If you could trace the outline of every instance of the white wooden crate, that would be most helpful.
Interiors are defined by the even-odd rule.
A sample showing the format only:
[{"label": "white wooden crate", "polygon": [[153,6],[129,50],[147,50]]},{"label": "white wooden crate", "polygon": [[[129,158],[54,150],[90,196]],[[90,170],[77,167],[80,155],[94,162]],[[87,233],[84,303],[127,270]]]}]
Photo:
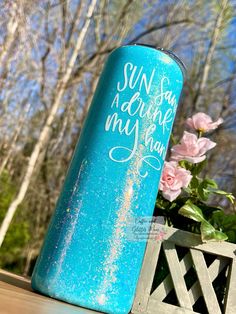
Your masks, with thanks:
[{"label": "white wooden crate", "polygon": [[[194,310],[198,301],[203,302],[205,307],[204,313],[215,314],[225,313],[226,314],[236,314],[236,245],[228,242],[209,242],[203,244],[199,235],[156,224],[155,229],[164,229],[163,238],[158,240],[150,239],[148,242],[134,302],[132,310],[132,314],[139,314],[144,313],[148,314],[181,313],[199,313]],[[164,255],[168,273],[158,285],[157,287],[153,286],[155,275],[159,271],[158,267],[160,259]],[[213,284],[214,279],[219,280],[219,276],[225,279],[225,286],[217,292]],[[175,294],[176,304],[170,304],[166,301],[171,292]],[[195,274],[190,281],[190,287],[187,277],[192,275],[190,271]],[[218,301],[219,293],[223,293],[223,297]],[[183,251],[181,258],[178,250]]]}]

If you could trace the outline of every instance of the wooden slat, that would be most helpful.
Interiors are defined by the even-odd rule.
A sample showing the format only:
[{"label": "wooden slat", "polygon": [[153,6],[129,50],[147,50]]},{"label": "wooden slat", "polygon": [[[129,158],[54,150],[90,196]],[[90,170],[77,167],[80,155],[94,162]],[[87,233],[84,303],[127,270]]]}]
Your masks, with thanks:
[{"label": "wooden slat", "polygon": [[[157,300],[163,300],[174,287],[170,275],[167,275],[167,276],[163,281],[155,290],[152,294],[152,298],[153,297]],[[229,259],[220,256],[215,259],[215,261],[209,266],[208,270],[212,283],[214,280],[223,269],[229,262]],[[198,299],[202,294],[200,286],[198,281],[196,281],[193,285],[188,291],[191,303],[193,305]],[[183,274],[186,274],[187,272],[191,267],[193,265],[190,253],[188,252],[180,262],[180,266]]]},{"label": "wooden slat", "polygon": [[[226,242],[212,242],[202,243],[201,237],[199,235],[184,231],[170,227],[165,227],[165,233],[163,237],[163,240],[173,241],[175,244],[184,247],[192,248],[216,255],[218,255],[226,257],[235,258],[235,255],[236,245],[232,243]],[[154,228],[158,228],[159,224],[156,224],[158,225]],[[163,227],[161,224],[159,228],[162,226]]]},{"label": "wooden slat", "polygon": [[174,289],[173,283],[170,275],[167,275],[167,276],[161,284],[155,289],[151,295],[151,297],[156,299],[157,300],[161,301],[169,294],[172,289]]},{"label": "wooden slat", "polygon": [[[194,305],[196,301],[201,295],[201,291],[200,286],[198,281],[195,282],[195,283],[188,292],[191,304]],[[186,268],[186,273],[193,265],[192,257],[191,256],[190,252],[188,252],[187,259],[185,264]]]},{"label": "wooden slat", "polygon": [[192,310],[192,306],[188,293],[185,282],[183,277],[184,275],[180,266],[178,257],[176,251],[175,246],[172,242],[164,241],[163,246],[170,272],[173,282],[177,298],[180,306],[187,309]]},{"label": "wooden slat", "polygon": [[[173,284],[170,273],[168,274],[161,284],[158,286],[152,294],[152,298],[153,297],[157,300],[163,300],[174,287]],[[189,269],[190,269],[192,265],[192,261],[189,251],[183,258],[180,262],[180,264],[181,270],[183,274],[186,274]]]},{"label": "wooden slat", "polygon": [[[167,275],[167,276],[163,281],[155,290],[152,294],[151,296],[157,300],[158,300],[162,301],[174,287],[170,275]],[[222,257],[218,257],[209,267],[208,270],[211,280],[212,283],[214,280],[229,262],[226,258]],[[196,281],[189,290],[188,292],[192,306],[194,304],[202,294],[199,282],[197,281]],[[186,274],[193,264],[190,254],[190,252],[188,252],[180,262],[180,266],[183,274]]]},{"label": "wooden slat", "polygon": [[[229,262],[228,259],[227,259],[223,257],[218,257],[218,258],[214,260],[214,262],[209,266],[208,271],[211,281],[212,283],[214,280],[218,275],[224,268]],[[202,294],[200,286],[199,281],[196,281],[189,290],[189,294],[190,298],[192,304],[194,304]]]},{"label": "wooden slat", "polygon": [[[200,260],[201,258],[200,267],[198,264],[198,275],[201,279],[194,284],[186,294],[189,298],[189,303],[193,305],[202,293],[206,298],[206,306],[212,310],[208,313],[216,314],[221,313],[214,290],[211,283],[222,269],[227,265],[227,261],[224,257],[232,260],[235,257],[236,245],[231,243],[223,242],[224,243],[214,242],[202,243],[200,236],[173,228],[165,227],[165,234],[163,238],[163,242],[170,241],[172,244],[172,248],[174,244],[179,246],[194,249],[196,253],[195,260],[201,255]],[[141,312],[147,314],[162,313],[162,307],[155,308],[155,311],[150,312],[146,310],[152,302],[162,304],[161,299],[163,300],[168,293],[173,289],[173,283],[171,277],[167,276],[163,282],[161,287],[157,287],[158,291],[154,291],[151,296],[148,295],[151,290],[154,274],[157,262],[157,258],[160,250],[160,241],[158,244],[158,255],[153,252],[155,261],[154,262],[155,267],[150,266],[152,263],[150,258],[146,258],[146,263],[144,262],[140,277],[141,283],[138,284],[133,310],[132,312],[137,313]],[[179,270],[174,272],[182,275],[182,285],[187,291],[184,281],[183,276],[191,266],[191,258],[187,257],[180,261],[178,261],[178,257],[175,251],[175,260],[177,263],[172,263],[176,269],[176,264]],[[205,261],[201,251],[218,256],[223,256],[216,260],[207,269]],[[171,308],[168,312],[173,313],[183,313],[182,310],[175,310],[179,307],[173,307],[171,312]],[[231,299],[234,305],[233,298],[229,294],[227,303],[231,305]],[[164,226],[154,223],[156,224],[155,229],[159,228]],[[235,307],[233,311],[226,312],[228,313],[236,314]],[[206,285],[211,287],[211,292],[209,293],[208,289]],[[204,264],[205,269],[202,269],[202,264]],[[166,304],[159,306],[164,306],[166,310]],[[204,278],[208,278],[205,283]],[[155,246],[155,241],[152,245]],[[150,256],[150,251],[147,255]],[[201,288],[199,283],[199,282],[201,282]],[[191,249],[191,255],[193,255]],[[192,313],[191,309],[189,313]],[[148,243],[147,250],[149,245]]]},{"label": "wooden slat", "polygon": [[232,263],[229,268],[228,278],[226,294],[225,301],[225,314],[235,314],[236,312],[236,259],[234,259],[233,258]]},{"label": "wooden slat", "polygon": [[208,310],[210,314],[221,314],[221,311],[212,284],[210,276],[208,272],[207,266],[202,252],[198,251],[199,250],[190,249],[190,250],[195,267],[199,281],[204,299]]},{"label": "wooden slat", "polygon": [[191,255],[189,251],[182,259],[180,262],[181,269],[183,274],[186,274],[192,266],[193,265]]},{"label": "wooden slat", "polygon": [[220,272],[230,263],[230,259],[225,258],[221,256],[218,256],[212,263],[208,268],[208,272],[212,282],[213,282]]},{"label": "wooden slat", "polygon": [[[162,314],[166,313],[173,314],[171,313],[178,314],[189,314],[198,313],[191,310],[185,308],[181,308],[167,303],[161,302],[151,298],[148,304],[148,309],[147,314]],[[134,314],[136,314],[135,312]]]},{"label": "wooden slat", "polygon": [[140,275],[133,305],[132,310],[132,312],[142,312],[146,310],[148,301],[150,294],[156,267],[159,254],[161,246],[161,242],[159,241],[157,242],[150,239],[147,244],[146,250],[143,263],[143,267],[142,267]]}]

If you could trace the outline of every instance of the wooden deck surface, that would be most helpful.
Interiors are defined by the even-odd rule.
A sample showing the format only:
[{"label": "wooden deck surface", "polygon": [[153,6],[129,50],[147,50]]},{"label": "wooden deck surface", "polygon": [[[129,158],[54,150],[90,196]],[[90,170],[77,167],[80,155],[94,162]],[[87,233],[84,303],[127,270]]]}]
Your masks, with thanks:
[{"label": "wooden deck surface", "polygon": [[98,314],[98,312],[93,311],[82,308],[58,301],[42,295],[33,292],[30,286],[30,280],[26,278],[22,277],[0,270],[0,314]]}]

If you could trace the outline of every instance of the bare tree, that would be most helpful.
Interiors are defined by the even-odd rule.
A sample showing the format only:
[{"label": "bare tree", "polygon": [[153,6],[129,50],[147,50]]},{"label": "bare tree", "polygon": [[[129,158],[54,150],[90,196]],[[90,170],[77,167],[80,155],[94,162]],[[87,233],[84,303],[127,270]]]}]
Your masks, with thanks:
[{"label": "bare tree", "polygon": [[[24,110],[22,115],[20,115],[15,132],[11,140],[9,149],[2,161],[2,162],[0,165],[0,177],[2,173],[7,165],[8,162],[14,152],[16,144],[16,143],[21,132],[28,113],[30,109],[30,104],[27,104],[25,110]],[[24,101],[25,103],[25,100]]]},{"label": "bare tree", "polygon": [[222,31],[223,25],[225,23],[224,19],[226,10],[227,10],[229,4],[229,0],[221,0],[221,7],[218,15],[216,19],[214,27],[212,33],[208,49],[205,58],[204,64],[202,69],[201,70],[201,76],[198,89],[194,100],[194,105],[197,110],[200,110],[199,106],[201,105],[203,93],[207,85],[207,82],[213,58],[217,43],[218,43],[219,37]]},{"label": "bare tree", "polygon": [[17,208],[23,200],[28,189],[33,173],[34,169],[40,153],[42,147],[46,145],[49,140],[50,128],[55,118],[61,100],[66,88],[66,86],[70,78],[73,68],[75,64],[78,53],[81,48],[87,31],[93,14],[95,9],[97,0],[92,0],[89,6],[87,16],[85,21],[84,26],[77,39],[76,45],[68,63],[67,69],[65,73],[59,81],[56,88],[55,97],[54,101],[48,116],[45,124],[41,132],[37,143],[36,144],[30,157],[24,177],[18,193],[16,197],[10,205],[1,226],[0,231],[0,247],[1,245]]}]

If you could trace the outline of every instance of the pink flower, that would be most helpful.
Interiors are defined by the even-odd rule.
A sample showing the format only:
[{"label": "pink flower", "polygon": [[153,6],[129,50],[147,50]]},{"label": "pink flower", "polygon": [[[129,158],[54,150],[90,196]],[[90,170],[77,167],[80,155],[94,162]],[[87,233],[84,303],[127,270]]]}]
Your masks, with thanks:
[{"label": "pink flower", "polygon": [[191,172],[179,166],[177,162],[173,161],[169,161],[171,162],[165,162],[159,188],[162,192],[163,197],[172,202],[172,201],[178,197],[181,192],[181,188],[183,187],[187,187],[189,184],[192,178]]},{"label": "pink flower", "polygon": [[205,153],[209,150],[216,146],[216,143],[204,137],[199,138],[194,134],[185,131],[183,136],[180,142],[180,144],[174,145],[172,149],[171,159],[176,161],[185,160],[186,160],[192,163],[198,163],[202,161],[206,158]]},{"label": "pink flower", "polygon": [[208,131],[216,129],[219,125],[223,123],[223,119],[221,118],[220,118],[215,122],[213,122],[210,116],[202,112],[200,112],[193,115],[192,118],[188,118],[186,121],[186,124],[193,129],[203,132],[208,132]]}]

